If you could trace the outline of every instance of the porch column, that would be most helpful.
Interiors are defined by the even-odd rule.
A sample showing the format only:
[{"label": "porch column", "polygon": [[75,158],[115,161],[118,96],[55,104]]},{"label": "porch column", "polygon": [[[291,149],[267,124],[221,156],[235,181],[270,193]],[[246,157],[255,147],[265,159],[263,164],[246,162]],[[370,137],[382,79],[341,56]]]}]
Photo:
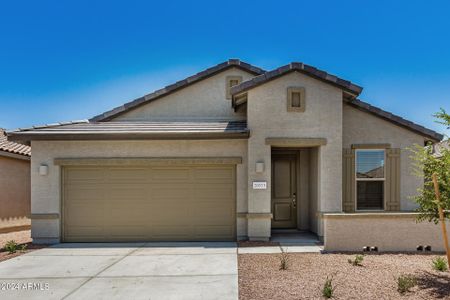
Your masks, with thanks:
[{"label": "porch column", "polygon": [[[269,240],[271,233],[271,147],[265,144],[265,137],[256,134],[248,140],[248,216],[247,214],[248,235],[249,239],[255,241],[265,241]],[[267,184],[266,189],[253,189],[253,181],[261,181]],[[264,162],[264,172],[256,172],[256,162]]]}]

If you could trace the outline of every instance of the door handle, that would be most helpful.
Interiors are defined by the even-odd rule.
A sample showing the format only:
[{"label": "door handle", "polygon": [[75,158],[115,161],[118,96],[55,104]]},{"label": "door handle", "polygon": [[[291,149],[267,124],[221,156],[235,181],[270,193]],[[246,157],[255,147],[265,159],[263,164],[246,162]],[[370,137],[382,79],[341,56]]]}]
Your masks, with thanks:
[{"label": "door handle", "polygon": [[296,208],[296,195],[294,192],[292,202],[293,203],[293,207]]}]

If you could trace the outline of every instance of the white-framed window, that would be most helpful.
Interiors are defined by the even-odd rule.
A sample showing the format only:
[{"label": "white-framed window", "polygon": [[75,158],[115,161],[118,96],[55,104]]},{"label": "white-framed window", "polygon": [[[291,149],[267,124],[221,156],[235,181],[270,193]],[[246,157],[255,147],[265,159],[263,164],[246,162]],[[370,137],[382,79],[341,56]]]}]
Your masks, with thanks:
[{"label": "white-framed window", "polygon": [[355,153],[356,195],[356,210],[360,211],[369,210],[385,210],[385,177],[386,179],[385,170],[385,166],[386,156],[385,149],[356,149]]}]

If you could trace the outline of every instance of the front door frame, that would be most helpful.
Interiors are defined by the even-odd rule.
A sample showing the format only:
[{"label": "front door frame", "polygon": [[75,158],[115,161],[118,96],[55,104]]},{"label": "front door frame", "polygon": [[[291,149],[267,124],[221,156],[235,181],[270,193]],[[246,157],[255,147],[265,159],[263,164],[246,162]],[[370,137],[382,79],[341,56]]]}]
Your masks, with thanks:
[{"label": "front door frame", "polygon": [[[271,186],[272,184],[271,193],[271,211],[273,216],[271,224],[271,229],[297,229],[298,225],[298,177],[299,151],[295,150],[279,149],[271,149]],[[291,182],[290,201],[292,201],[295,197],[295,205],[292,205],[291,210],[291,214],[292,218],[291,221],[284,222],[282,221],[277,223],[275,219],[274,196],[274,186],[275,180],[274,167],[273,160],[278,157],[285,157],[293,160],[293,166],[290,178]]]}]

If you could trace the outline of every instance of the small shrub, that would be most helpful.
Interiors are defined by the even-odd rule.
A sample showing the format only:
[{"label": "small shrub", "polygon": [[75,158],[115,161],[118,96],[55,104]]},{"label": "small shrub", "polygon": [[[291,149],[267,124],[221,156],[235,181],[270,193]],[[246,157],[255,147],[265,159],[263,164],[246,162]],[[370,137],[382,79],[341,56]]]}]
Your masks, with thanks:
[{"label": "small shrub", "polygon": [[26,250],[27,246],[26,244],[21,244],[21,245],[14,241],[15,240],[10,240],[5,244],[4,249],[6,251],[10,254],[16,253],[18,251],[22,251]]},{"label": "small shrub", "polygon": [[4,247],[4,250],[8,251],[9,254],[13,254],[14,253],[18,250],[19,250],[19,245],[13,240],[11,240],[7,242]]},{"label": "small shrub", "polygon": [[333,278],[332,276],[330,277],[327,276],[327,277],[322,290],[322,295],[326,298],[332,298],[334,293],[335,287],[333,287]]},{"label": "small shrub", "polygon": [[410,291],[410,289],[414,287],[416,284],[416,278],[412,275],[406,274],[408,275],[400,275],[397,279],[397,291],[402,294],[403,294]]},{"label": "small shrub", "polygon": [[362,266],[362,263],[364,259],[364,256],[362,255],[356,255],[354,259],[352,260],[353,259],[348,259],[348,262],[354,266]]},{"label": "small shrub", "polygon": [[281,247],[281,253],[279,257],[280,261],[280,265],[279,270],[287,270],[289,266],[289,259],[290,261],[289,253],[284,250]]},{"label": "small shrub", "polygon": [[436,257],[432,262],[432,266],[434,270],[443,272],[448,270],[448,268],[447,263],[445,259],[441,257]]}]

